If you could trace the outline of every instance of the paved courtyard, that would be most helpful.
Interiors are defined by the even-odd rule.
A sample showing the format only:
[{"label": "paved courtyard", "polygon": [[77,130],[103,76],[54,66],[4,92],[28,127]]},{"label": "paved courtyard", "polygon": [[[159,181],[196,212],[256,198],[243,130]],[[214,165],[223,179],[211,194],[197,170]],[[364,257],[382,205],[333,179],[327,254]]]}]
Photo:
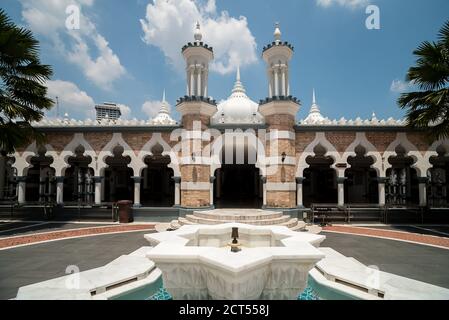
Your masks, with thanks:
[{"label": "paved courtyard", "polygon": [[[14,298],[19,287],[65,275],[66,268],[70,265],[77,265],[81,271],[102,266],[123,254],[127,254],[139,248],[149,244],[144,240],[143,235],[152,231],[137,231],[129,233],[97,235],[89,237],[56,241],[4,250],[0,250],[0,299],[9,299]],[[352,235],[323,232],[328,237],[322,246],[331,247],[345,255],[353,257],[365,264],[378,266],[381,270],[444,287],[449,288],[449,277],[447,273],[449,269],[449,250],[398,241]],[[62,226],[54,225],[42,225],[43,231],[54,230],[59,228],[63,230],[97,226],[92,225],[66,224]],[[26,228],[15,231],[28,235],[30,231]],[[5,225],[2,231],[7,230]]]}]

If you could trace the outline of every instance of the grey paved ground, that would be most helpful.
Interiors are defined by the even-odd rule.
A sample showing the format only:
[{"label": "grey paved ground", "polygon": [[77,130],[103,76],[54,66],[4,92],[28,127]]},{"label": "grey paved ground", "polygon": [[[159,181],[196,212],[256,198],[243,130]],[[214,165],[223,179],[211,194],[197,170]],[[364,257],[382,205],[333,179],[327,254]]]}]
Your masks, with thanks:
[{"label": "grey paved ground", "polygon": [[[128,254],[138,248],[149,245],[142,236],[149,232],[138,232],[134,233],[98,236],[86,238],[66,240],[8,250],[0,251],[0,299],[14,298],[19,287],[65,275],[65,270],[68,265],[78,265],[81,271],[102,266],[123,254]],[[395,241],[364,237],[325,233],[327,239],[323,245],[331,247],[345,255],[353,257],[365,264],[379,266],[381,270],[408,277],[418,280],[449,288],[449,250],[441,249]]]},{"label": "grey paved ground", "polygon": [[56,223],[42,222],[40,223],[11,223],[9,226],[3,225],[3,231],[2,229],[2,225],[0,225],[0,239],[5,237],[18,236],[20,235],[23,236],[36,233],[57,231],[74,229],[78,229],[92,227],[102,227],[109,226],[106,224],[90,224],[82,223],[84,224],[66,223]]},{"label": "grey paved ground", "polygon": [[346,256],[352,257],[367,265],[374,265],[379,266],[380,270],[447,288],[449,288],[449,250],[397,241],[388,240],[358,236],[352,236],[322,232],[327,238],[322,245],[324,247],[331,247]]},{"label": "grey paved ground", "polygon": [[449,226],[411,226],[391,225],[393,226],[369,227],[371,228],[375,228],[396,231],[401,231],[405,232],[416,233],[426,235],[436,236],[443,237],[449,237]]},{"label": "grey paved ground", "polygon": [[0,251],[0,300],[9,299],[15,297],[19,287],[47,280],[65,275],[66,267],[70,265],[77,265],[81,271],[87,270],[105,265],[123,254],[128,254],[143,246],[148,246],[148,242],[142,236],[150,232],[141,232],[98,236],[92,237],[59,241],[7,250]]}]

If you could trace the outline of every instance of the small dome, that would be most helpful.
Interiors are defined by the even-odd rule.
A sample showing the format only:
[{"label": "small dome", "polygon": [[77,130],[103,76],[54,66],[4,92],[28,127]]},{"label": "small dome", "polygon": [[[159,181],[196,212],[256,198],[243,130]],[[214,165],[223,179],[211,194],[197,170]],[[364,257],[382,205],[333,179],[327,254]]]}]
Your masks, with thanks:
[{"label": "small dome", "polygon": [[281,39],[282,34],[280,30],[280,26],[279,23],[276,23],[275,27],[274,36],[275,41],[279,42]]},{"label": "small dome", "polygon": [[311,108],[308,117],[301,123],[310,125],[315,124],[319,124],[326,120],[322,115],[320,111],[319,105],[317,104],[316,99],[315,90],[313,90],[313,100]]},{"label": "small dome", "polygon": [[157,113],[156,117],[149,121],[150,125],[176,125],[177,123],[176,121],[171,118],[169,109],[170,107],[166,100],[165,94],[165,90],[164,90],[162,102],[161,107],[158,114]]},{"label": "small dome", "polygon": [[264,118],[258,111],[258,104],[250,99],[246,94],[245,88],[240,80],[240,71],[238,67],[236,80],[231,96],[226,100],[218,104],[217,108],[218,110],[216,114],[212,118],[212,123],[215,124],[264,124]]},{"label": "small dome", "polygon": [[201,23],[197,22],[195,31],[194,35],[194,39],[198,42],[200,42],[202,39],[202,34],[200,28],[200,24]]}]

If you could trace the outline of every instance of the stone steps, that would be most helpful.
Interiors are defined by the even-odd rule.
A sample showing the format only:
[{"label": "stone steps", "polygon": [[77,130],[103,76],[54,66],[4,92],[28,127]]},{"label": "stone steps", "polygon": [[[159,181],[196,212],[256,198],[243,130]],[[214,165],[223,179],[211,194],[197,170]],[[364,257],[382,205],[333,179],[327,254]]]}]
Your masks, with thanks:
[{"label": "stone steps", "polygon": [[226,223],[231,223],[235,222],[248,224],[253,225],[280,225],[287,222],[291,219],[290,216],[282,216],[277,218],[271,219],[255,219],[257,220],[249,219],[213,219],[209,219],[198,217],[195,215],[186,215],[186,219],[194,223],[199,224],[210,224],[210,225]]},{"label": "stone steps", "polygon": [[280,226],[284,226],[292,230],[297,231],[301,230],[305,228],[305,223],[288,215],[283,215],[283,213],[274,211],[236,209],[234,210],[223,210],[201,211],[196,211],[185,217],[181,217],[177,220],[172,221],[170,225],[171,229],[178,229],[185,225],[194,225],[198,224],[207,225],[214,225],[228,223],[239,223],[260,226],[271,226],[275,225]]}]

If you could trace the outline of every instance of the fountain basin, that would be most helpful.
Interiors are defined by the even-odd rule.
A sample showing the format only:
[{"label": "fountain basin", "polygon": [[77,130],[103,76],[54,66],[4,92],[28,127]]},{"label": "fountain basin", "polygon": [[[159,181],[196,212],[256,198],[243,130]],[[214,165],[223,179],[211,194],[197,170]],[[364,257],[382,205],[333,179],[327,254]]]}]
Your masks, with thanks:
[{"label": "fountain basin", "polygon": [[[175,300],[204,300],[208,299],[221,300],[282,300],[287,299],[296,300],[298,295],[307,287],[308,273],[325,255],[316,248],[326,237],[319,235],[294,232],[285,227],[277,226],[256,226],[234,223],[209,226],[201,225],[185,226],[173,232],[166,232],[144,236],[155,247],[146,255],[162,271],[164,286]],[[230,247],[232,228],[239,228],[239,240],[242,250],[237,253],[231,252]]]}]

